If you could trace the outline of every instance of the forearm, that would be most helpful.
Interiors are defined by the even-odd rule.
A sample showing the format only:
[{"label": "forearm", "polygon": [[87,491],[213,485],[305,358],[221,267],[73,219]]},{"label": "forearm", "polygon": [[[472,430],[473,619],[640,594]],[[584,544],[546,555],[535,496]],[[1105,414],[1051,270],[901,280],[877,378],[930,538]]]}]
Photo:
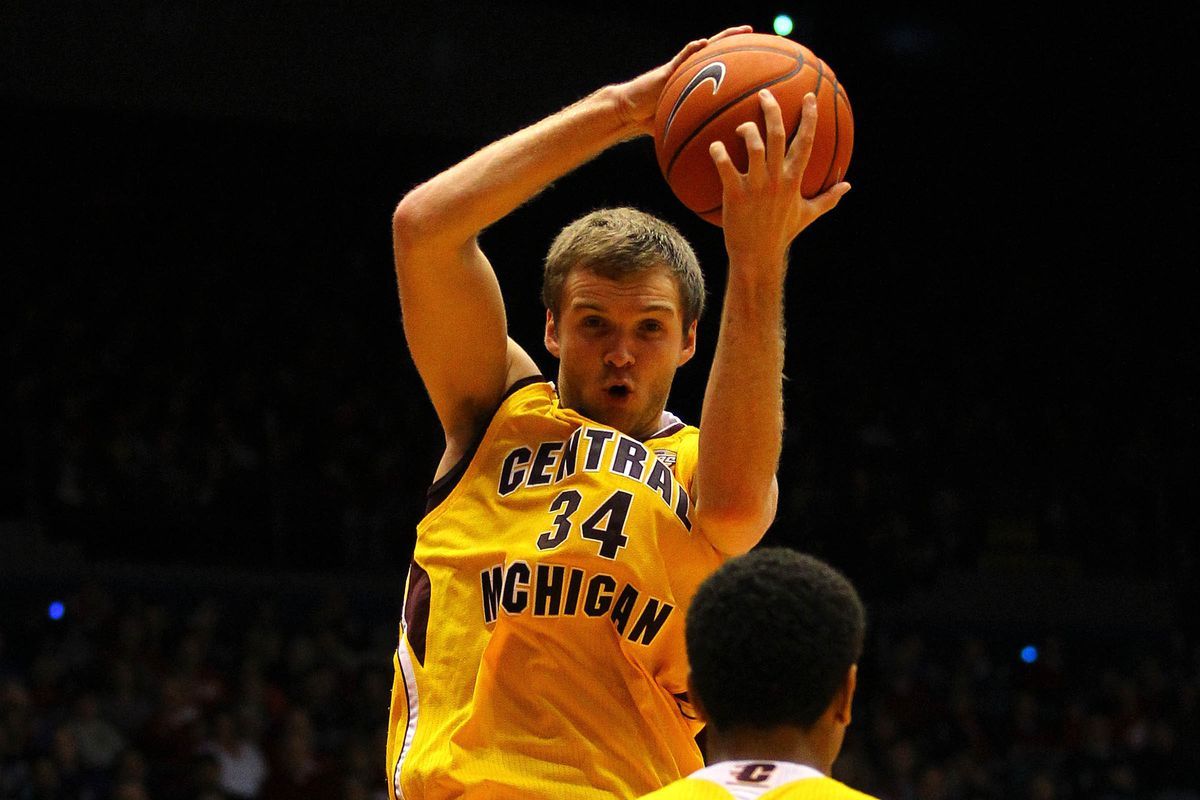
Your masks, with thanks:
[{"label": "forearm", "polygon": [[394,213],[393,228],[396,274],[406,338],[410,352],[446,432],[449,450],[474,437],[512,379],[538,371],[523,349],[508,340],[502,291],[491,264],[477,244],[480,232],[537,194],[548,184],[636,131],[622,121],[619,93],[607,87],[529,127],[493,143],[406,194]]},{"label": "forearm", "polygon": [[813,221],[834,207],[850,187],[844,182],[813,198],[804,198],[800,186],[811,152],[816,123],[816,97],[806,93],[800,127],[791,145],[787,144],[780,106],[769,90],[758,93],[765,124],[765,138],[755,122],[742,123],[737,130],[747,143],[747,172],[737,171],[723,142],[716,142],[709,148],[723,186],[723,225],[730,266],[717,350],[705,396],[696,479],[696,512],[712,544],[727,553],[744,552],[757,543],[773,518],[778,492],[775,476],[782,443],[783,291],[791,241]]},{"label": "forearm", "polygon": [[782,379],[784,346],[783,285],[783,263],[753,268],[731,265],[725,293],[717,345],[705,394],[700,428],[699,459],[696,477],[697,511],[716,547],[730,552],[747,549],[757,541],[773,517],[775,498],[774,479],[781,451],[783,422]]},{"label": "forearm", "polygon": [[413,238],[435,238],[441,243],[464,243],[541,192],[547,185],[587,162],[611,146],[642,132],[639,125],[626,119],[617,90],[611,86],[600,89],[559,112],[490,145],[417,187],[405,197],[397,211],[397,220]]}]

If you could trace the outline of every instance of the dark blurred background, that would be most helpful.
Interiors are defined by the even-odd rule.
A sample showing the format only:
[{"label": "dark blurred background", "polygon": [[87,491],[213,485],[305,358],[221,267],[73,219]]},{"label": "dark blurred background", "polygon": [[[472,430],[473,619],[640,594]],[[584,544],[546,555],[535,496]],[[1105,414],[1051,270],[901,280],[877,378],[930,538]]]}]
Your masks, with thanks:
[{"label": "dark blurred background", "polygon": [[[854,732],[841,763],[847,780],[884,797],[1197,797],[1196,752],[1200,752],[1196,471],[1198,353],[1192,291],[1195,157],[1186,121],[1192,105],[1194,15],[989,6],[954,12],[908,5],[743,3],[735,13],[623,0],[585,7],[535,2],[363,3],[352,8],[176,1],[96,5],[16,2],[0,5],[0,111],[3,115],[5,220],[0,326],[4,378],[0,441],[0,797],[377,796],[395,627],[415,528],[443,441],[404,346],[391,263],[389,214],[406,190],[475,150],[607,84],[665,62],[687,41],[742,22],[766,32],[779,11],[796,18],[793,34],[835,69],[853,104],[857,134],[846,200],[798,239],[788,284],[787,417],[779,517],[765,540],[822,554],[858,582],[874,621]],[[563,224],[600,205],[631,204],[673,220],[697,247],[718,309],[724,274],[721,231],[686,212],[660,178],[649,138],[622,144],[556,184],[482,237],[505,291],[512,331],[550,375],[556,368],[541,346],[540,260]],[[304,782],[234,790],[220,740],[228,719],[265,753],[265,775],[308,775]],[[670,407],[698,422],[707,357],[681,370]],[[100,719],[122,743],[85,759],[62,753],[96,739]],[[702,323],[701,356],[712,354],[716,313]]]}]

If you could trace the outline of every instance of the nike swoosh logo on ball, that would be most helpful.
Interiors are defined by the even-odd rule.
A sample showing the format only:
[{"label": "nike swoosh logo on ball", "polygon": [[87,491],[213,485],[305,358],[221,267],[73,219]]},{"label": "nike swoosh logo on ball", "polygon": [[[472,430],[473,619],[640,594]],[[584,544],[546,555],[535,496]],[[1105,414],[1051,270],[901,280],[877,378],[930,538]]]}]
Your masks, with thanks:
[{"label": "nike swoosh logo on ball", "polygon": [[707,81],[713,81],[712,95],[717,94],[726,72],[725,64],[719,61],[708,64],[694,76],[678,97],[668,117],[663,134],[664,141],[668,135],[672,123],[677,113],[688,97]]}]

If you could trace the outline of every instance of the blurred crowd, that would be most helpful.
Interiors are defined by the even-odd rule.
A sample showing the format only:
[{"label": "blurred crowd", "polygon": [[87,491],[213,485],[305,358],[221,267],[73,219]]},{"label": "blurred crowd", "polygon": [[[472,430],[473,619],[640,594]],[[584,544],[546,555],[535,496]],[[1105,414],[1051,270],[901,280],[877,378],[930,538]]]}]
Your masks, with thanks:
[{"label": "blurred crowd", "polygon": [[[384,753],[398,598],[333,588],[319,591],[115,588],[93,580],[65,595],[62,618],[53,620],[26,595],[0,594],[0,800],[380,800],[386,796]],[[897,628],[876,613],[862,664],[852,727],[834,775],[885,800],[1128,798],[1198,800],[1200,788],[1200,645],[1183,634],[1122,642],[1068,631],[1042,638],[1034,661],[991,633],[965,630],[952,634]]]},{"label": "blurred crowd", "polygon": [[963,631],[950,635],[886,629],[875,631],[860,670],[860,696],[835,777],[887,800],[941,800],[981,798],[1056,798],[1190,800],[1200,797],[1200,649],[1190,636],[1092,637],[1072,633],[1045,636],[1037,645],[1001,642],[990,633]]},{"label": "blurred crowd", "polygon": [[137,592],[111,592],[92,583],[68,599],[62,620],[36,619],[8,605],[0,631],[0,798],[7,800],[210,800],[310,798],[365,800],[386,797],[382,768],[396,624],[390,612],[363,619],[336,593],[317,600],[288,596],[253,601],[237,595],[165,600]]},{"label": "blurred crowd", "polygon": [[113,327],[131,287],[96,287],[89,311],[64,308],[80,287],[59,284],[47,288],[44,304],[26,304],[24,327],[15,334],[21,345],[11,418],[20,420],[21,476],[12,484],[24,490],[18,509],[54,539],[78,542],[89,556],[292,568],[388,566],[387,556],[402,556],[429,477],[430,426],[411,424],[424,416],[423,393],[403,381],[406,371],[396,332],[365,347],[355,326],[329,320],[329,311],[311,308],[311,294],[280,289],[274,311],[259,309],[253,292],[219,300],[214,286],[189,286],[184,283]]}]

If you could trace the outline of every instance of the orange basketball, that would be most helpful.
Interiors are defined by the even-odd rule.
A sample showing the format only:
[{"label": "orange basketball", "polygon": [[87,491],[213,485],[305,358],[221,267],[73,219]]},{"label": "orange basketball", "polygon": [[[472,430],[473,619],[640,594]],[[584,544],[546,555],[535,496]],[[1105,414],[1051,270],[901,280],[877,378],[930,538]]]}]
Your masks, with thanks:
[{"label": "orange basketball", "polygon": [[842,181],[850,160],[854,129],[851,108],[846,91],[827,64],[802,45],[778,35],[748,33],[730,36],[711,43],[682,64],[667,81],[656,108],[654,139],[658,164],[670,188],[683,204],[709,222],[722,225],[722,185],[708,148],[713,141],[723,141],[737,170],[745,173],[748,159],[744,141],[735,129],[744,122],[754,120],[765,137],[765,122],[757,92],[766,87],[780,103],[789,145],[799,127],[804,94],[812,91],[817,97],[818,122],[811,156],[802,180],[802,194],[809,198]]}]

